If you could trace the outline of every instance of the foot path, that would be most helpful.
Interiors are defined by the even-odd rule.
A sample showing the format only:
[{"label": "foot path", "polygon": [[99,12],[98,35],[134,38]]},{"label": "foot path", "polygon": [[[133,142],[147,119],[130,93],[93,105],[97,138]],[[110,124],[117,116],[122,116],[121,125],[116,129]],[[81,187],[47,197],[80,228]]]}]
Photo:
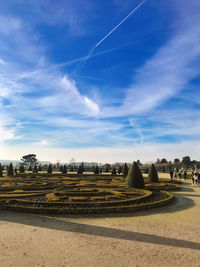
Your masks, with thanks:
[{"label": "foot path", "polygon": [[107,267],[150,266],[191,266],[200,266],[200,186],[197,187],[188,182],[183,184],[180,192],[175,193],[177,200],[171,205],[164,207],[130,214],[116,215],[112,215],[108,217],[98,216],[78,217],[74,216],[62,217],[53,217],[19,213],[4,211],[0,211],[0,266],[5,267],[9,266],[32,267],[38,266],[45,267],[99,267],[103,266]]}]

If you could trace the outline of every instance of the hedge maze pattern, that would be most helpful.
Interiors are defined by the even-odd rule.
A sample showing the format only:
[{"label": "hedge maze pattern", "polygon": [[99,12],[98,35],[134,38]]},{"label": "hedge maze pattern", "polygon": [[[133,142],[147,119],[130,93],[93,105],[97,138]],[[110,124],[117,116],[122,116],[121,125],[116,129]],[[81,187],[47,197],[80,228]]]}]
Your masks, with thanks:
[{"label": "hedge maze pattern", "polygon": [[121,177],[109,176],[80,176],[76,175],[66,176],[60,175],[56,176],[52,174],[45,175],[39,174],[29,175],[25,174],[18,177],[3,177],[0,181],[0,208],[10,210],[46,214],[87,214],[119,212],[131,212],[137,210],[152,208],[153,207],[165,205],[173,201],[174,197],[172,193],[163,190],[177,190],[179,185],[166,181],[159,184],[146,184],[146,189],[127,189],[126,186],[125,179]]}]

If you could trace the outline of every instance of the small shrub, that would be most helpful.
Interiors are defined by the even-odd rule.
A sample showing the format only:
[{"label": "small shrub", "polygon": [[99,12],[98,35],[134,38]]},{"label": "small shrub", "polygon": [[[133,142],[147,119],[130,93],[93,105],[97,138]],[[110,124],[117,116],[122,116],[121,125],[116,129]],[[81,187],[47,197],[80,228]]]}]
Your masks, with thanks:
[{"label": "small shrub", "polygon": [[3,169],[1,163],[0,164],[0,177],[3,177]]},{"label": "small shrub", "polygon": [[125,163],[123,167],[122,176],[122,177],[126,178],[128,174],[128,167],[126,163]]},{"label": "small shrub", "polygon": [[157,171],[154,165],[155,164],[152,164],[149,171],[148,177],[148,181],[154,183],[159,183],[159,181]]},{"label": "small shrub", "polygon": [[25,169],[22,163],[19,167],[19,172],[21,173],[25,173]]},{"label": "small shrub", "polygon": [[116,175],[116,168],[114,166],[112,169],[112,175]]},{"label": "small shrub", "polygon": [[132,188],[144,189],[145,187],[144,179],[140,170],[136,162],[133,162],[133,163],[129,171],[126,179],[126,183],[127,187],[131,188],[134,187]]},{"label": "small shrub", "polygon": [[62,169],[62,174],[67,174],[67,168],[65,164]]},{"label": "small shrub", "polygon": [[9,166],[8,165],[7,174],[9,176],[13,176],[14,175],[13,166],[11,162]]},{"label": "small shrub", "polygon": [[52,172],[52,167],[50,163],[47,170],[47,173],[51,174]]}]

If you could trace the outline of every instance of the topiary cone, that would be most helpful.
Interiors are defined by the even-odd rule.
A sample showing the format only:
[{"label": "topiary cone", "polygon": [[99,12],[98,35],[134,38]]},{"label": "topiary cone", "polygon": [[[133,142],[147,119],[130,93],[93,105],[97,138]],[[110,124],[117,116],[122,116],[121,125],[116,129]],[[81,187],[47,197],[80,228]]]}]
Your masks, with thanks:
[{"label": "topiary cone", "polygon": [[133,163],[129,171],[126,179],[126,183],[127,187],[132,188],[144,189],[145,187],[144,179],[140,170],[136,162],[133,162]]},{"label": "topiary cone", "polygon": [[122,173],[122,177],[126,178],[128,174],[128,167],[126,163],[125,162]]},{"label": "topiary cone", "polygon": [[152,164],[149,171],[148,176],[148,181],[154,183],[158,183],[159,181],[157,171],[154,165],[155,164]]}]

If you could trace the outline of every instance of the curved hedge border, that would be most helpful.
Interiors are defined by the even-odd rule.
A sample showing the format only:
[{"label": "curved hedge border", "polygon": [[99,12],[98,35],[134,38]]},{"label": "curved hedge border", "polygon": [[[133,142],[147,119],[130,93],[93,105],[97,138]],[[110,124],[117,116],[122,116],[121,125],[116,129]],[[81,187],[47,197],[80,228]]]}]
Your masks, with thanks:
[{"label": "curved hedge border", "polygon": [[39,207],[25,206],[27,207],[21,206],[17,206],[10,204],[11,205],[5,203],[3,207],[9,210],[24,212],[29,212],[39,214],[69,214],[73,215],[78,214],[88,214],[111,213],[116,212],[114,213],[130,212],[148,209],[156,207],[158,207],[166,205],[170,203],[174,200],[174,196],[171,192],[161,191],[161,193],[165,195],[165,198],[160,200],[149,203],[144,203],[125,206],[120,206],[104,207],[98,208],[100,207],[94,207],[80,208],[78,207],[74,208],[72,207],[68,208],[64,207],[60,208],[46,207]]},{"label": "curved hedge border", "polygon": [[127,200],[121,200],[105,201],[97,202],[99,201],[81,202],[77,202],[79,201],[73,202],[74,201],[70,202],[54,201],[50,202],[51,201],[38,201],[17,199],[13,199],[10,201],[8,201],[8,205],[10,203],[22,204],[29,205],[27,204],[43,205],[48,207],[51,206],[61,206],[73,208],[74,207],[80,206],[81,208],[100,207],[106,207],[119,205],[123,205],[138,204],[149,199],[152,195],[152,192],[150,191],[144,190],[134,189],[134,193],[135,192],[139,194],[143,194],[143,195],[138,197],[126,199]]},{"label": "curved hedge border", "polygon": [[[121,212],[130,212],[138,210],[142,210],[165,205],[173,201],[174,197],[173,194],[160,190],[177,190],[179,187],[179,181],[175,184],[168,181],[164,181],[157,184],[146,184],[146,189],[150,189],[152,191],[140,189],[126,189],[124,181],[119,177],[115,176],[111,177],[89,175],[74,175],[69,178],[69,175],[57,176],[44,174],[46,175],[40,176],[35,175],[33,176],[16,177],[11,179],[1,180],[0,193],[0,208],[19,211],[44,214],[87,214]],[[54,195],[54,198],[48,198],[46,194]]]},{"label": "curved hedge border", "polygon": [[145,184],[145,188],[148,190],[153,190],[158,191],[162,190],[167,191],[176,191],[180,189],[180,186],[178,184],[168,183],[164,184],[164,183],[157,184],[156,182],[156,184],[152,183],[151,184],[149,183],[147,184]]}]

